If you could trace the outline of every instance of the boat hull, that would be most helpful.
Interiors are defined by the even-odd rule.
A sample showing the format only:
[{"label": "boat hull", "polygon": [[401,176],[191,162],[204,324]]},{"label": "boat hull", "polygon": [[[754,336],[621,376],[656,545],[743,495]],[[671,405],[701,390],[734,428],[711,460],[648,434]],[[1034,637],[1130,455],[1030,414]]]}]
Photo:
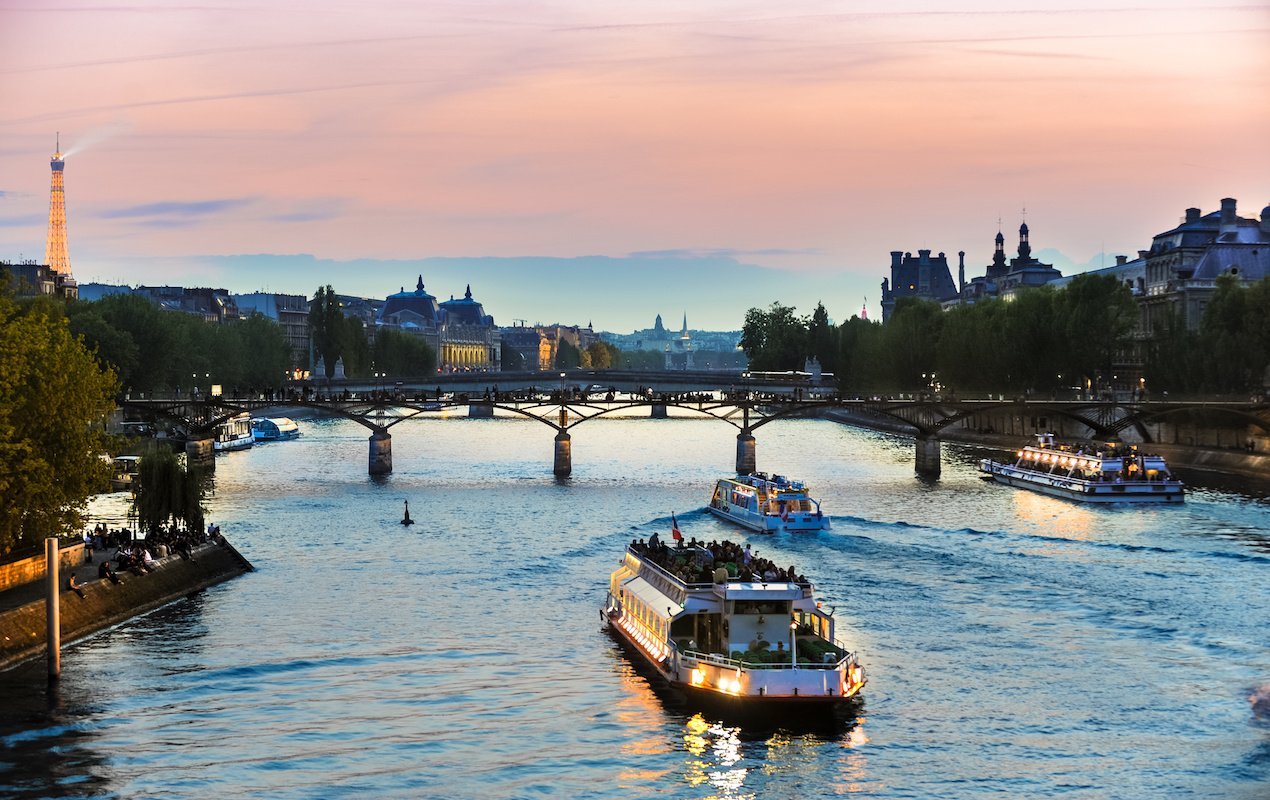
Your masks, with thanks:
[{"label": "boat hull", "polygon": [[831,523],[827,516],[820,516],[800,514],[791,515],[789,520],[782,520],[780,516],[760,515],[733,507],[725,509],[709,504],[705,510],[721,518],[762,533],[805,533],[831,529]]},{"label": "boat hull", "polygon": [[997,482],[1014,487],[1026,489],[1051,496],[1087,503],[1184,503],[1184,491],[1181,485],[1161,482],[1099,483],[1073,480],[1058,476],[1034,473],[994,462],[984,461],[979,468]]},{"label": "boat hull", "polygon": [[214,441],[214,450],[217,452],[226,452],[242,450],[250,448],[254,443],[254,437],[249,434],[247,436],[231,439]]}]

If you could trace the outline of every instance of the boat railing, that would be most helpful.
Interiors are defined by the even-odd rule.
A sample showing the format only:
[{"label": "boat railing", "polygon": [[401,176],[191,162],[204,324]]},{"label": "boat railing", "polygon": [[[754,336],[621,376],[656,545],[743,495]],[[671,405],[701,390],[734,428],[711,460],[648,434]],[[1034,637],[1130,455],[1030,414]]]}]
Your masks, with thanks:
[{"label": "boat railing", "polygon": [[680,650],[672,641],[667,644],[671,650],[678,653],[683,658],[723,667],[750,670],[783,670],[796,669],[819,670],[835,670],[858,663],[856,656],[837,642],[833,642],[834,646],[844,654],[841,658],[833,661],[821,662],[812,661],[800,658],[796,665],[787,660],[779,662],[760,662],[734,658],[718,653],[711,653],[693,650]]}]

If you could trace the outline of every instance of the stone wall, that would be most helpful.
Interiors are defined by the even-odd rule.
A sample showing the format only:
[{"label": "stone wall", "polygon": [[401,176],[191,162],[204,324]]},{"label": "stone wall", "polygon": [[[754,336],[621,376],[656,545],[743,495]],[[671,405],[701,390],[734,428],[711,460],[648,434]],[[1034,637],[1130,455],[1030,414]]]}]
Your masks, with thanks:
[{"label": "stone wall", "polygon": [[[0,592],[11,588],[43,579],[45,575],[46,556],[42,553],[36,556],[0,565]],[[84,555],[84,543],[62,546],[60,550],[60,567],[77,566],[83,563]]]}]

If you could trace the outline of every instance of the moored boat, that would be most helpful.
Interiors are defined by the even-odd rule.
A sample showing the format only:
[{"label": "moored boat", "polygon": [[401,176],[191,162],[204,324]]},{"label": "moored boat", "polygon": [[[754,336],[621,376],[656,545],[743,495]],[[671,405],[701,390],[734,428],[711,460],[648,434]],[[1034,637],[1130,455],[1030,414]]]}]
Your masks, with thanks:
[{"label": "moored boat", "polygon": [[856,656],[835,638],[835,619],[815,601],[812,583],[788,572],[771,580],[733,576],[722,558],[745,558],[735,543],[673,547],[635,542],[628,546],[618,569],[611,574],[608,594],[602,613],[612,633],[644,663],[691,700],[744,713],[778,714],[836,710],[857,696],[867,680]]},{"label": "moored boat", "polygon": [[213,442],[214,450],[218,452],[234,451],[250,448],[254,442],[251,417],[244,412],[228,419],[216,426]]},{"label": "moored boat", "polygon": [[296,438],[301,434],[297,424],[289,418],[283,417],[275,417],[273,418],[252,418],[251,423],[251,429],[255,441],[270,441],[292,439]]},{"label": "moored boat", "polygon": [[1162,456],[1139,453],[1135,446],[1113,445],[1087,447],[1056,443],[1053,433],[1037,434],[1037,443],[1018,449],[1014,463],[987,459],[980,461],[980,470],[998,482],[1055,496],[1086,502],[1149,502],[1184,503],[1184,483],[1170,472]]},{"label": "moored boat", "polygon": [[768,477],[766,473],[756,473],[751,475],[720,479],[717,483],[707,507],[709,512],[754,530],[767,533],[788,532],[807,532],[831,529],[831,521],[823,513],[819,502],[811,498],[806,484],[777,475]]},{"label": "moored boat", "polygon": [[132,455],[122,455],[111,459],[111,475],[110,482],[112,491],[128,491],[134,487],[139,471],[140,456]]}]

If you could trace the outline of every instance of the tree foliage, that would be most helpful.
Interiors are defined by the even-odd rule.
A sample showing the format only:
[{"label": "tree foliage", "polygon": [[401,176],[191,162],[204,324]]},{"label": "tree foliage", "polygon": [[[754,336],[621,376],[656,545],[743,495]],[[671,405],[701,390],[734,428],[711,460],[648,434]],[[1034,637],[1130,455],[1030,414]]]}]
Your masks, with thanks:
[{"label": "tree foliage", "polygon": [[555,361],[555,369],[573,369],[581,366],[581,353],[578,348],[566,339],[560,339],[557,346]]},{"label": "tree foliage", "polygon": [[310,336],[315,357],[324,360],[325,377],[329,378],[334,375],[336,362],[343,356],[343,347],[346,336],[344,317],[338,297],[329,284],[318,289],[310,306],[309,319]]},{"label": "tree foliage", "polygon": [[740,344],[749,359],[751,369],[762,371],[779,371],[800,370],[804,367],[808,352],[808,321],[794,315],[795,308],[784,306],[775,301],[767,311],[754,307],[747,311]]},{"label": "tree foliage", "polygon": [[190,531],[202,530],[205,513],[202,504],[204,489],[202,470],[196,466],[185,466],[166,444],[156,443],[140,458],[136,483],[135,504],[140,528],[149,535],[172,522]]},{"label": "tree foliage", "polygon": [[421,337],[389,329],[378,331],[372,353],[374,369],[394,378],[430,375],[436,368],[436,355],[431,346]]},{"label": "tree foliage", "polygon": [[72,334],[59,305],[47,298],[21,304],[0,294],[0,520],[0,552],[6,553],[38,545],[41,540],[80,527],[86,497],[108,485],[109,465],[100,457],[110,446],[101,424],[112,408],[117,383],[113,372],[100,366],[86,346]]}]

